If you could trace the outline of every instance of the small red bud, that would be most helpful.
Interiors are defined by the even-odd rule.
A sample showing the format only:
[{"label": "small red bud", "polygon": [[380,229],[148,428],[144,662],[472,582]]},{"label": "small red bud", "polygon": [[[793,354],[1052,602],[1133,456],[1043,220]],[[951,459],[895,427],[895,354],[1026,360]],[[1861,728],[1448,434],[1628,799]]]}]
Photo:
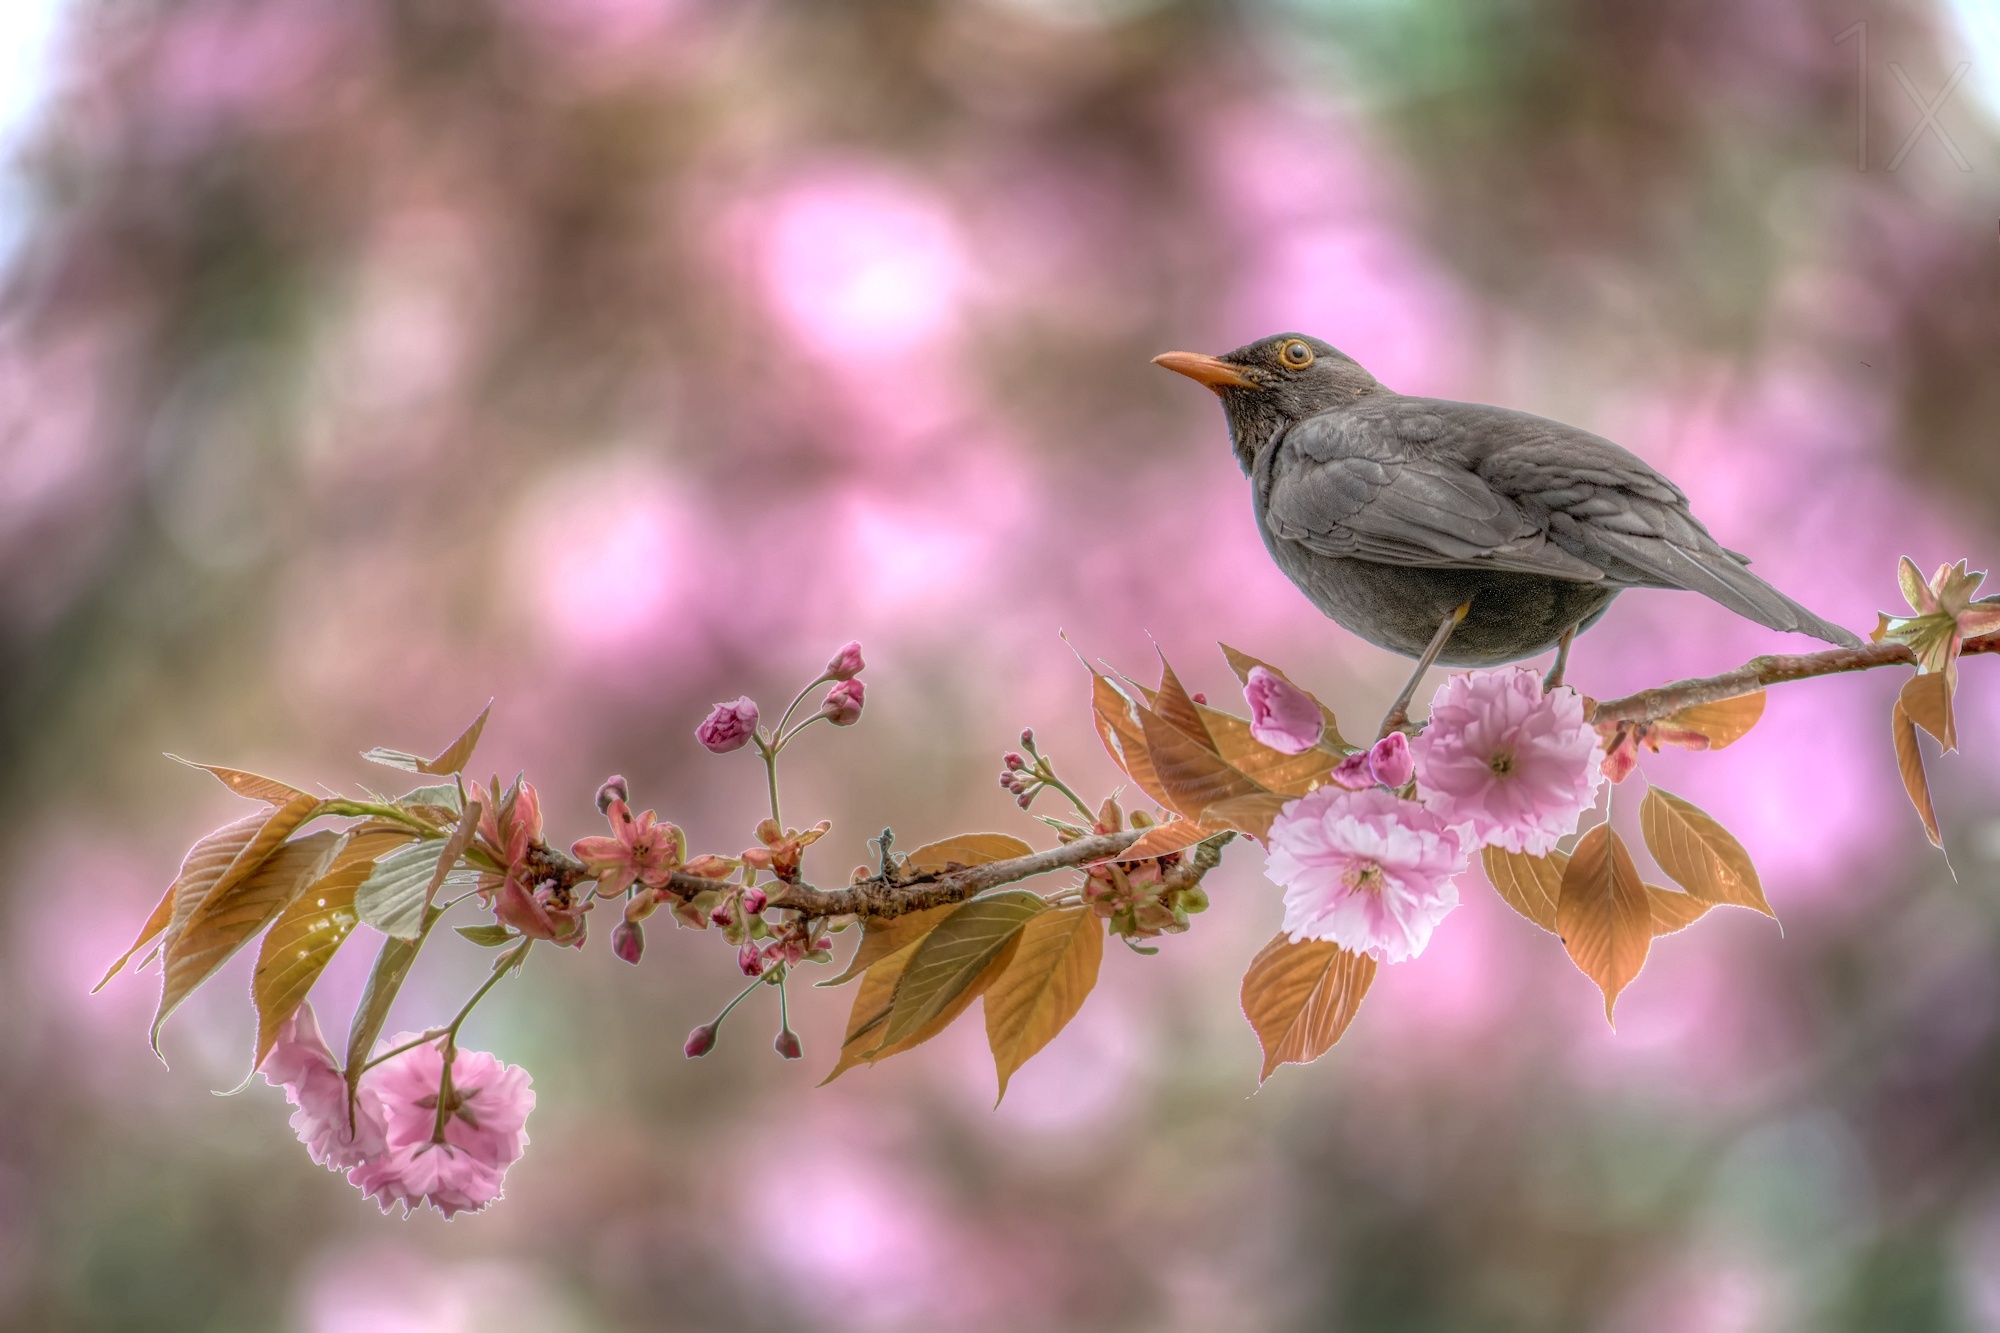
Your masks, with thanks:
[{"label": "small red bud", "polygon": [[684,1055],[689,1058],[698,1058],[710,1052],[716,1044],[718,1029],[716,1024],[711,1023],[696,1027],[689,1033],[684,1046]]},{"label": "small red bud", "polygon": [[742,903],[745,914],[755,915],[764,911],[768,904],[768,896],[761,888],[751,887],[744,891]]},{"label": "small red bud", "polygon": [[823,952],[830,951],[833,943],[830,935],[822,935],[812,942],[812,951],[817,952]]},{"label": "small red bud", "polygon": [[747,941],[739,948],[738,961],[739,967],[745,976],[756,977],[763,973],[765,966],[758,944]]},{"label": "small red bud", "polygon": [[611,940],[614,954],[623,961],[636,966],[640,961],[644,945],[643,928],[635,922],[625,921],[619,923],[613,930]]},{"label": "small red bud", "polygon": [[1009,751],[1003,757],[1003,762],[1010,771],[1019,771],[1028,767],[1025,759],[1019,752]]},{"label": "small red bud", "polygon": [[822,704],[821,713],[833,726],[852,726],[861,716],[865,695],[865,684],[857,679],[843,679],[831,689]]},{"label": "small red bud", "polygon": [[1195,692],[1191,697],[1192,702],[1201,705],[1206,705],[1208,701],[1205,693],[1199,692]]},{"label": "small red bud", "polygon": [[726,901],[717,905],[710,911],[709,918],[712,923],[719,927],[726,927],[733,923],[734,917],[729,905]]},{"label": "small red bud", "polygon": [[1030,808],[1034,797],[1034,793],[1024,791],[1017,798],[1017,805],[1024,810]]},{"label": "small red bud", "polygon": [[620,775],[613,775],[600,786],[596,795],[596,804],[601,813],[607,813],[613,801],[629,802],[629,794],[626,780]]},{"label": "small red bud", "polygon": [[1021,734],[1020,738],[1021,744],[1024,749],[1033,750],[1035,745],[1034,736],[1032,729],[1024,729]]},{"label": "small red bud", "polygon": [[787,1027],[781,1030],[774,1042],[774,1048],[784,1059],[795,1060],[802,1057],[802,1046],[796,1034]]}]

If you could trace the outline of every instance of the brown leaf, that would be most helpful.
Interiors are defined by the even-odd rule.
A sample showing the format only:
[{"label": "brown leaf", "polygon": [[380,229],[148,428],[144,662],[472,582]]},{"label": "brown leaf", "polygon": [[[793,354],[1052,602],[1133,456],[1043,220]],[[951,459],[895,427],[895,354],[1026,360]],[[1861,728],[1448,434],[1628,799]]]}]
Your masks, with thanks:
[{"label": "brown leaf", "polygon": [[1201,705],[1196,705],[1221,758],[1253,781],[1285,796],[1301,796],[1323,783],[1340,761],[1340,756],[1318,745],[1296,755],[1287,755],[1254,739],[1247,720]]},{"label": "brown leaf", "polygon": [[1698,899],[1687,893],[1671,890],[1648,883],[1645,887],[1651,918],[1651,933],[1655,937],[1676,932],[1685,928],[1703,916],[1715,904]]},{"label": "brown leaf", "polygon": [[1641,807],[1641,825],[1646,846],[1664,871],[1694,897],[1712,903],[1744,906],[1774,917],[1748,852],[1716,821],[1697,806],[1659,787],[1650,787]]},{"label": "brown leaf", "polygon": [[268,813],[260,812],[234,822],[205,836],[190,849],[175,880],[166,890],[128,950],[112,965],[93,991],[101,990],[140,949],[168,928],[174,917],[177,902],[187,901],[183,921],[268,820]]},{"label": "brown leaf", "polygon": [[958,905],[947,904],[942,906],[889,918],[869,917],[863,920],[860,942],[847,968],[835,978],[817,983],[819,987],[839,986],[864,973],[878,962],[913,945]]},{"label": "brown leaf", "polygon": [[469,727],[436,758],[427,760],[408,752],[379,747],[366,752],[362,757],[368,761],[411,772],[429,775],[448,775],[460,772],[469,760],[493,706],[490,699],[485,708]]},{"label": "brown leaf", "polygon": [[1914,723],[1932,736],[1947,754],[1956,749],[1955,716],[1950,680],[1942,673],[1916,674],[1906,681],[1899,694],[1899,704]]},{"label": "brown leaf", "polygon": [[1892,732],[1899,769],[1908,797],[1919,815],[1931,844],[1942,849],[1941,832],[1933,804],[1914,722],[1900,699],[1892,708]]},{"label": "brown leaf", "polygon": [[237,769],[199,763],[169,753],[167,757],[190,767],[210,773],[236,794],[278,806],[308,793],[276,779]]},{"label": "brown leaf", "polygon": [[1612,1021],[1615,1001],[1644,965],[1652,936],[1652,908],[1628,848],[1608,824],[1597,824],[1580,838],[1563,873],[1557,912],[1558,931],[1573,962],[1603,991],[1607,1021]]},{"label": "brown leaf", "polygon": [[1204,748],[1214,750],[1214,745],[1196,705],[1185,690],[1164,655],[1160,652],[1161,684],[1148,701],[1158,717]]},{"label": "brown leaf", "polygon": [[345,834],[323,830],[286,842],[261,860],[254,870],[211,892],[180,930],[167,939],[164,951],[162,993],[149,1038],[156,1054],[162,1025],[181,1003],[216,972],[239,948],[271,922],[310,883],[322,876],[342,845]]},{"label": "brown leaf", "polygon": [[1310,1063],[1331,1048],[1346,1030],[1374,978],[1378,964],[1368,956],[1347,951],[1329,941],[1301,941],[1293,944],[1282,931],[1265,946],[1252,962],[1241,983],[1241,1005],[1265,1052],[1259,1084],[1284,1063]]},{"label": "brown leaf", "polygon": [[1046,910],[1026,923],[1009,966],[984,990],[985,1023],[999,1083],[996,1105],[1004,1096],[1011,1075],[1054,1038],[1079,1010],[1097,981],[1104,948],[1104,925],[1088,904],[1078,903]]},{"label": "brown leaf", "polygon": [[1559,850],[1543,857],[1513,852],[1489,845],[1481,853],[1482,865],[1491,884],[1508,905],[1535,924],[1553,933],[1557,931],[1557,912],[1563,875],[1570,857]]},{"label": "brown leaf", "polygon": [[1104,861],[1129,862],[1164,856],[1185,849],[1229,830],[1233,826],[1176,818],[1151,827],[1141,838],[1122,852],[1103,858]]},{"label": "brown leaf", "polygon": [[901,977],[890,1013],[884,1024],[884,1045],[897,1044],[932,1020],[979,979],[989,963],[1003,951],[1012,951],[1028,921],[1046,909],[1045,900],[1031,891],[1011,888],[961,903],[922,938]]},{"label": "brown leaf", "polygon": [[945,872],[953,862],[963,866],[973,866],[1030,855],[1034,850],[1028,843],[1012,835],[997,833],[968,833],[923,845],[909,854],[909,868],[925,872]]},{"label": "brown leaf", "polygon": [[1207,807],[1202,816],[1202,822],[1210,825],[1221,824],[1249,834],[1262,842],[1268,842],[1270,826],[1285,805],[1295,798],[1259,791],[1217,802]]},{"label": "brown leaf", "polygon": [[1241,683],[1246,684],[1251,669],[1261,666],[1274,675],[1306,693],[1320,709],[1326,728],[1326,740],[1334,749],[1344,751],[1353,748],[1341,738],[1333,711],[1309,692],[1302,689],[1278,668],[1224,644],[1219,644],[1231,668]]},{"label": "brown leaf", "polygon": [[1167,806],[1183,816],[1199,820],[1211,806],[1242,796],[1264,793],[1264,789],[1222,760],[1212,751],[1173,728],[1148,709],[1137,709],[1143,727],[1149,762],[1167,799]]},{"label": "brown leaf", "polygon": [[904,972],[920,944],[921,936],[870,966],[857,991],[840,1057],[820,1086],[860,1063],[872,1064],[925,1043],[952,1024],[1010,965],[1020,938],[1016,935],[976,979],[917,1031],[894,1043],[883,1042],[884,1026],[894,1006],[895,995]]},{"label": "brown leaf", "polygon": [[1709,749],[1723,749],[1749,732],[1763,716],[1767,694],[1761,689],[1750,693],[1677,711],[1662,720],[1663,725],[1681,730],[1695,732],[1707,738]]},{"label": "brown leaf", "polygon": [[1133,711],[1133,702],[1106,676],[1093,669],[1093,705],[1096,727],[1110,757],[1145,793],[1162,806],[1172,807],[1150,762],[1144,731]]},{"label": "brown leaf", "polygon": [[301,1004],[332,957],[351,932],[357,920],[353,904],[355,890],[368,875],[376,858],[415,838],[408,831],[382,830],[352,833],[324,875],[310,885],[279,915],[263,938],[252,983],[252,997],[260,1022],[254,1066],[260,1068],[283,1024]]},{"label": "brown leaf", "polygon": [[468,801],[457,826],[446,842],[426,891],[424,901],[427,908],[434,900],[440,888],[476,835],[482,814],[482,803],[475,798]]}]

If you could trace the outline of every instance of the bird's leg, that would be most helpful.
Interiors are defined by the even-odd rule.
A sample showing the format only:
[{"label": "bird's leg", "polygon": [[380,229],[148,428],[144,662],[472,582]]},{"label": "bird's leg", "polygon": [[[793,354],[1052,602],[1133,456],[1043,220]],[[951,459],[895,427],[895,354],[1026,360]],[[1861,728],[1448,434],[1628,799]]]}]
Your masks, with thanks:
[{"label": "bird's leg", "polygon": [[1408,723],[1407,709],[1422,678],[1443,650],[1455,629],[1469,612],[1471,604],[1469,600],[1446,615],[1417,663],[1416,668],[1383,720],[1378,738],[1385,738]]},{"label": "bird's leg", "polygon": [[1568,657],[1572,643],[1578,631],[1578,627],[1572,626],[1560,637],[1556,660],[1544,683],[1545,694],[1562,685]]}]

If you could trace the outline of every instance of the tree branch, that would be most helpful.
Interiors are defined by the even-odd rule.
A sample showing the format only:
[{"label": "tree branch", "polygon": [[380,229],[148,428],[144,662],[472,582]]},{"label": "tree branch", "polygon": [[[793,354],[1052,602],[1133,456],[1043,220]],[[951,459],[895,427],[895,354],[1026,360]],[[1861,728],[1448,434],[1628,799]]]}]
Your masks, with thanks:
[{"label": "tree branch", "polygon": [[[1600,727],[1622,722],[1648,725],[1682,709],[1739,696],[1779,683],[1894,665],[1915,665],[1918,659],[1905,644],[1885,641],[1856,649],[1838,648],[1810,654],[1761,656],[1731,671],[1712,676],[1679,681],[1616,699],[1586,703],[1587,717]],[[1960,656],[2000,652],[2000,635],[1989,635],[1964,642]]]}]

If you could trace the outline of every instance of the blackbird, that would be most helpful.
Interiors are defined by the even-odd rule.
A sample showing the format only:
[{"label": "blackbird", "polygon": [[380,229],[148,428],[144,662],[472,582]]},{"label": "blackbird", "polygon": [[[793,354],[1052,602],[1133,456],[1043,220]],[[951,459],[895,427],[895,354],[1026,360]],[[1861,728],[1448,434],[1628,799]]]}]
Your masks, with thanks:
[{"label": "blackbird", "polygon": [[1747,570],[1747,557],[1723,548],[1691,514],[1684,492],[1637,457],[1606,439],[1559,422],[1500,407],[1402,395],[1386,388],[1354,360],[1319,339],[1287,332],[1218,356],[1175,351],[1153,360],[1212,389],[1222,400],[1236,457],[1251,482],[1257,526],[1275,562],[1319,609],[1345,628],[1380,646],[1430,665],[1491,666],[1559,648],[1558,676],[1572,636],[1595,622],[1624,588],[1693,590],[1760,624],[1852,647],[1861,640],[1799,605]]}]

